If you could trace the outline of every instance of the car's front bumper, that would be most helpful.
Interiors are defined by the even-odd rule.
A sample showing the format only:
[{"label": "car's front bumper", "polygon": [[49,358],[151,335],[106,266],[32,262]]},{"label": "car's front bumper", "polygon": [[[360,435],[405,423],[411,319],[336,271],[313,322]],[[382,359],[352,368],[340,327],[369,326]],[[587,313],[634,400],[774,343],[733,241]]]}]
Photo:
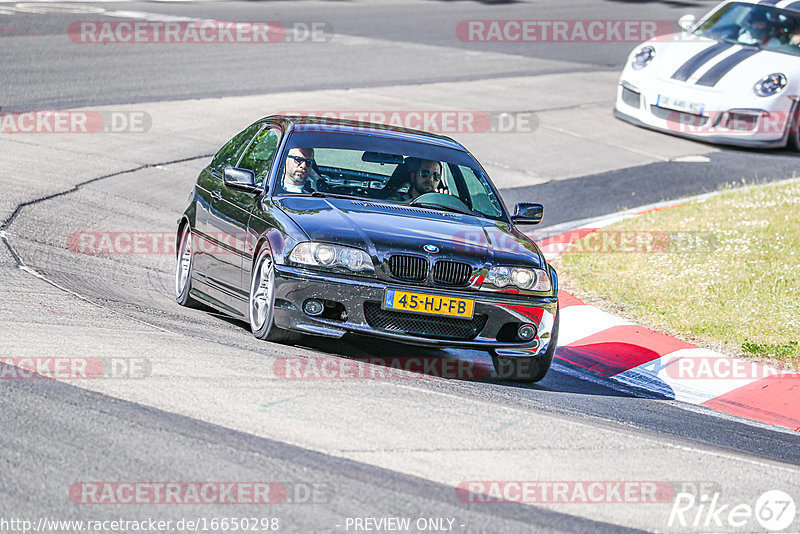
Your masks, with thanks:
[{"label": "car's front bumper", "polygon": [[[717,144],[758,148],[776,148],[786,146],[790,123],[794,118],[795,104],[787,98],[745,103],[732,101],[729,96],[723,97],[715,93],[706,94],[696,90],[692,91],[676,83],[654,88],[652,83],[643,83],[642,79],[633,84],[623,77],[618,86],[614,114],[617,118],[636,125],[681,137]],[[659,97],[665,93],[685,102],[700,101],[710,106],[692,113],[665,108],[659,105]]]},{"label": "car's front bumper", "polygon": [[[379,337],[416,345],[493,350],[509,356],[538,356],[543,354],[549,346],[558,305],[556,297],[533,297],[514,294],[445,289],[389,283],[377,279],[351,278],[337,274],[331,274],[284,266],[276,265],[275,324],[280,327],[316,335],[339,337],[348,332]],[[474,324],[480,327],[474,337],[458,339],[439,335],[448,331],[447,324],[456,326],[463,330],[469,319],[456,319],[425,315],[415,315],[432,330],[422,334],[399,331],[396,325],[391,330],[375,324],[375,302],[379,309],[387,288],[422,293],[473,299],[475,303],[473,322],[480,317],[480,322]],[[346,312],[346,319],[313,317],[303,312],[303,304],[309,299],[317,299],[341,304]],[[527,342],[509,338],[508,333],[515,328],[507,324],[532,324],[536,326],[536,338]],[[365,312],[365,303],[372,303],[372,326]],[[381,317],[397,317],[396,312],[380,310]],[[403,324],[401,320],[391,322]]]}]

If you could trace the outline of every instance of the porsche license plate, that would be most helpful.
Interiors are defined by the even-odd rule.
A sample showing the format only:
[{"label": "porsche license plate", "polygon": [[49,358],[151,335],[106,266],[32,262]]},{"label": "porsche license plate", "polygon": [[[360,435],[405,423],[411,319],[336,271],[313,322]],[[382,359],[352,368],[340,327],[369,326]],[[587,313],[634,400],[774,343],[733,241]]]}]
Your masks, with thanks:
[{"label": "porsche license plate", "polygon": [[412,312],[430,315],[439,315],[472,319],[474,311],[474,300],[418,293],[387,289],[384,296],[382,309]]},{"label": "porsche license plate", "polygon": [[697,114],[703,114],[705,108],[705,104],[701,103],[673,97],[667,95],[659,94],[657,100],[656,105],[662,107],[675,110]]}]

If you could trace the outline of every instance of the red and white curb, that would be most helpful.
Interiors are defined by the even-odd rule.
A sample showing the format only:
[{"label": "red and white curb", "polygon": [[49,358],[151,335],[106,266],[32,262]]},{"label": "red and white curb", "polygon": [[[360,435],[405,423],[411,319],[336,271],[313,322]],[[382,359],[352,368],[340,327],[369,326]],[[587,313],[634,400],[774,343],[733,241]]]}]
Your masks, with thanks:
[{"label": "red and white curb", "polygon": [[[561,325],[556,359],[563,363],[666,398],[701,406],[743,418],[800,432],[800,374],[793,374],[702,348],[641,326],[587,304],[562,289],[559,293]],[[578,239],[624,218],[679,205],[674,202],[580,223],[566,231],[549,230],[550,237],[539,241],[542,251],[549,260],[556,257]]]}]

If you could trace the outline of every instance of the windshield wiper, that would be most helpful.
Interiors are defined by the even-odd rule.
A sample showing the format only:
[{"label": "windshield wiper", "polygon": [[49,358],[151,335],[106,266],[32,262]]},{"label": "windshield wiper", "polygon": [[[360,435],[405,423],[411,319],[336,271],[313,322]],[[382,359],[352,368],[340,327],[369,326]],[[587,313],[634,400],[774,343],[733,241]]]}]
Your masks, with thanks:
[{"label": "windshield wiper", "polygon": [[310,192],[310,196],[314,197],[323,198],[335,198],[346,199],[359,200],[359,201],[366,200],[362,197],[353,195],[349,195],[338,193],[329,193],[317,191]]},{"label": "windshield wiper", "polygon": [[421,203],[410,204],[413,206],[425,207],[434,209],[438,209],[466,215],[479,216],[477,212],[467,209],[465,210],[450,206],[448,206],[432,203],[423,202]]}]

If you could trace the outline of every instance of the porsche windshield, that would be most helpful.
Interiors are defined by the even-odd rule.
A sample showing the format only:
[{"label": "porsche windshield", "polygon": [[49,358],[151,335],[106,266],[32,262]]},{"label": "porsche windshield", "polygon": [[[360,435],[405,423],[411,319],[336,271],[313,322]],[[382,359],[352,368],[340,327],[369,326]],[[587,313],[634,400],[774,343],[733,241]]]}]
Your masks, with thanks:
[{"label": "porsche windshield", "polygon": [[800,14],[760,4],[738,3],[730,3],[721,8],[695,29],[694,34],[734,44],[756,47],[761,49],[794,55],[800,55]]},{"label": "porsche windshield", "polygon": [[502,204],[482,169],[468,153],[459,150],[415,142],[360,134],[300,131],[293,133],[288,140],[285,155],[277,172],[273,195],[297,195],[342,196],[396,203],[403,203],[443,211],[481,216],[497,220],[506,220]]}]

